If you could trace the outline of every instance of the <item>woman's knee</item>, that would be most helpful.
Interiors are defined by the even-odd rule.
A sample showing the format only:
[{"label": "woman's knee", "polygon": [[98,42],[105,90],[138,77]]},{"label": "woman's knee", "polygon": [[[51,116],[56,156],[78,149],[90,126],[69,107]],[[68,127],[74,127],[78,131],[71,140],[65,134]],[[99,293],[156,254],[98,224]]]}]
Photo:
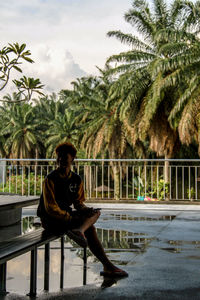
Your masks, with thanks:
[{"label": "woman's knee", "polygon": [[85,235],[87,238],[94,237],[92,236],[96,235],[96,229],[94,225],[92,225],[85,231]]}]

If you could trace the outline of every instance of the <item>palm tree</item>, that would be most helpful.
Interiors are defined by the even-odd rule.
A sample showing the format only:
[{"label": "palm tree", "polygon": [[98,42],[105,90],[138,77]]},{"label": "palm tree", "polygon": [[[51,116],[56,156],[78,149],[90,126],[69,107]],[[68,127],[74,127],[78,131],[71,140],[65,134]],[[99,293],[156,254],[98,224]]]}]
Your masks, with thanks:
[{"label": "palm tree", "polygon": [[16,103],[18,102],[19,104],[22,99],[22,95],[16,92],[13,92],[12,95],[10,94],[9,93],[4,96],[3,95],[3,100],[5,100],[5,102],[3,104],[4,107],[10,107],[9,103]]},{"label": "palm tree", "polygon": [[75,116],[73,112],[66,109],[64,113],[60,113],[60,112],[56,113],[54,119],[48,122],[48,128],[46,131],[47,139],[45,143],[46,149],[47,147],[47,151],[46,153],[47,157],[52,157],[53,154],[56,147],[59,143],[63,143],[69,141],[75,144],[78,138],[77,135],[77,128],[76,123]]},{"label": "palm tree", "polygon": [[[109,36],[115,36],[122,42],[130,44],[132,48],[130,51],[115,55],[109,58],[107,63],[115,62],[120,63],[115,67],[108,70],[109,74],[118,74],[118,78],[113,86],[114,98],[118,97],[118,107],[120,111],[120,118],[129,120],[130,131],[132,131],[133,141],[134,145],[138,139],[144,142],[148,137],[150,140],[150,148],[156,152],[158,156],[164,156],[169,159],[174,153],[178,140],[178,136],[176,128],[170,121],[170,114],[176,106],[178,99],[183,91],[187,86],[187,82],[181,72],[177,70],[185,62],[191,63],[191,55],[195,59],[194,51],[191,52],[191,42],[197,41],[196,33],[199,32],[199,20],[194,18],[199,15],[199,1],[194,5],[192,2],[175,0],[168,9],[167,4],[162,0],[154,0],[152,9],[145,0],[135,0],[130,11],[125,14],[125,20],[134,26],[137,31],[137,35],[124,34],[120,31],[113,31],[108,33]],[[179,83],[178,90],[176,85],[173,82]],[[168,174],[166,173],[166,182],[168,179]],[[195,34],[191,31],[195,29]],[[166,162],[166,170],[168,170]],[[110,97],[112,100],[112,93]]]},{"label": "palm tree", "polygon": [[[83,132],[80,136],[81,144],[80,142],[81,148],[85,150],[87,156],[96,158],[98,154],[101,154],[104,158],[107,152],[109,158],[121,158],[126,157],[128,151],[131,152],[131,148],[126,138],[124,125],[119,119],[119,114],[114,108],[106,103],[110,87],[110,83],[103,71],[99,69],[102,75],[98,78],[83,78],[75,83],[75,94],[74,99],[72,96],[71,104],[79,106],[78,115],[75,121],[82,125],[79,130]],[[119,165],[112,162],[115,187],[115,196],[119,198]]]},{"label": "palm tree", "polygon": [[[12,107],[9,103],[10,107],[10,111],[7,110],[7,113],[4,117],[4,126],[1,130],[1,135],[6,136],[5,149],[6,153],[8,154],[10,158],[30,158],[35,156],[36,149],[38,148],[38,141],[40,141],[40,136],[38,133],[37,128],[38,124],[36,119],[33,113],[33,108],[30,104],[12,105]],[[5,107],[4,110],[5,112]]]},{"label": "palm tree", "polygon": [[8,154],[7,152],[6,154],[5,145],[6,141],[9,136],[9,134],[2,134],[2,130],[3,130],[8,119],[8,114],[9,116],[11,109],[12,111],[12,104],[11,104],[13,101],[17,103],[18,101],[20,104],[21,96],[21,95],[15,92],[11,95],[12,94],[7,94],[4,96],[3,97],[3,104],[4,105],[0,106],[0,152],[2,157],[6,157]]},{"label": "palm tree", "polygon": [[[160,73],[161,81],[156,89],[156,97],[152,97],[152,101],[154,100],[165,104],[166,117],[170,127],[177,136],[179,133],[179,138],[182,143],[189,145],[195,140],[200,145],[199,133],[200,129],[199,118],[199,107],[200,100],[199,95],[200,91],[199,87],[200,79],[200,74],[199,70],[200,64],[200,42],[199,38],[200,26],[199,20],[200,6],[199,0],[195,3],[188,1],[179,1],[179,7],[177,4],[177,10],[175,15],[179,17],[180,24],[176,27],[169,29],[164,29],[157,33],[156,39],[162,43],[160,50],[162,56],[155,64],[152,73],[155,79]],[[150,101],[146,107],[146,112],[150,110],[151,104]],[[162,125],[158,123],[157,126],[157,131],[160,131]],[[158,110],[164,106],[159,104]],[[143,117],[148,118],[148,112]],[[180,19],[181,13],[185,17]],[[144,125],[145,121],[143,121],[140,126]],[[175,131],[178,131],[178,134]]]},{"label": "palm tree", "polygon": [[57,97],[55,93],[52,94],[44,97],[40,97],[37,99],[33,99],[34,105],[34,111],[36,115],[40,116],[41,121],[45,121],[43,123],[47,125],[48,122],[56,118],[56,117],[58,113],[63,113],[64,115],[64,112],[67,107],[67,105]]},{"label": "palm tree", "polygon": [[[200,41],[199,37],[200,27],[199,20],[200,2],[193,3],[189,1],[182,2],[182,9],[186,11],[184,15],[183,29],[181,32],[171,31],[160,32],[157,38],[164,38],[168,40],[168,44],[165,45],[163,50],[167,53],[173,53],[169,59],[161,61],[161,64],[155,68],[155,74],[159,72],[159,68],[161,68],[163,73],[166,74],[160,87],[161,91],[166,89],[175,90],[176,98],[168,117],[171,127],[178,129],[179,136],[181,143],[189,145],[195,140],[199,146],[199,156],[200,154],[200,144],[199,133],[200,129],[199,118],[200,99],[199,97],[200,91],[199,87],[200,79],[200,74],[199,70],[200,66]],[[172,41],[176,40],[176,44]]]},{"label": "palm tree", "polygon": [[38,125],[38,130],[41,136],[42,142],[41,147],[40,147],[42,151],[42,156],[44,157],[48,156],[46,152],[47,150],[45,146],[47,139],[47,132],[49,129],[49,123],[56,119],[58,115],[59,114],[60,114],[64,115],[66,107],[66,103],[65,105],[62,100],[61,102],[60,100],[55,93],[52,94],[44,97],[40,97],[37,99],[33,99],[34,105],[34,113],[38,120],[39,120]]}]

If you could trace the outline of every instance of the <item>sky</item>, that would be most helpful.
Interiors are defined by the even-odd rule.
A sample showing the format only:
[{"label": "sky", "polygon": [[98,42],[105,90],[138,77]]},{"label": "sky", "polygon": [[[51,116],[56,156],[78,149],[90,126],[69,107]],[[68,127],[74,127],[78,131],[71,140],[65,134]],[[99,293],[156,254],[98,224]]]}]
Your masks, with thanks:
[{"label": "sky", "polygon": [[[30,0],[0,0],[0,48],[14,42],[25,43],[31,52],[31,57],[35,63],[33,64],[25,63],[22,65],[24,74],[28,77],[40,78],[41,82],[45,85],[45,93],[59,92],[61,89],[72,88],[71,82],[77,78],[93,74],[97,76],[98,72],[96,66],[103,68],[107,58],[112,55],[128,49],[128,47],[122,44],[114,37],[110,38],[106,36],[107,32],[111,30],[120,30],[127,33],[131,33],[133,29],[124,19],[124,15],[131,7],[132,0]],[[2,92],[4,94],[13,92],[13,86],[11,80],[9,86]],[[12,78],[18,78],[22,75],[15,73],[12,74]]]}]

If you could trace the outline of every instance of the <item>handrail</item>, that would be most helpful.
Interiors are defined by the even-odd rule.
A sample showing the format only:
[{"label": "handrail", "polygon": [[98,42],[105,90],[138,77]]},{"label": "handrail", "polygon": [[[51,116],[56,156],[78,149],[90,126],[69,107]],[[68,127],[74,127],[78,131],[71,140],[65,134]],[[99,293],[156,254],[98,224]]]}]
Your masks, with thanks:
[{"label": "handrail", "polygon": [[[200,162],[200,159],[76,159],[73,161],[82,162],[80,161],[88,162],[92,161],[103,162],[112,162],[110,161],[119,162],[143,162],[147,161],[151,162],[163,162],[167,161],[172,162]],[[4,158],[0,158],[0,161],[39,161],[56,161],[56,159],[45,159],[47,158],[41,159],[37,159],[31,158],[21,159],[11,158],[13,159]]]}]

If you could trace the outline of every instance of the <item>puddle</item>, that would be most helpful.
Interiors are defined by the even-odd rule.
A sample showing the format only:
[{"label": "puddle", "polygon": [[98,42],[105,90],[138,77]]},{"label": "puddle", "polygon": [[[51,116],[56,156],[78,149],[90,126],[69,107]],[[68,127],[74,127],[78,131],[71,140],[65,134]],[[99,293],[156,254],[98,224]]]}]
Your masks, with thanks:
[{"label": "puddle", "polygon": [[12,276],[5,278],[8,280],[13,280],[14,278],[15,277],[10,277]]},{"label": "puddle", "polygon": [[[125,266],[130,263],[134,264],[134,256],[146,252],[149,245],[153,238],[144,232],[134,232],[122,230],[117,230],[101,228],[97,227],[97,234],[104,248],[107,255],[112,262],[120,266]],[[66,236],[65,235],[64,252],[65,250],[64,277],[64,288],[83,286],[83,249]],[[22,294],[28,293],[29,289],[29,273],[30,259],[30,253],[26,253],[8,262],[8,274],[7,289],[11,292]],[[60,240],[55,241],[50,243],[50,251],[51,255],[50,266],[50,293],[59,290],[60,274]],[[92,284],[101,283],[103,279],[99,277],[99,262],[91,253],[87,248],[87,284]],[[38,294],[42,293],[43,289],[44,271],[44,245],[38,249]],[[21,223],[21,233],[24,234],[31,231],[36,230],[34,223],[37,217],[31,216],[24,216]],[[102,222],[102,227],[105,225]],[[126,214],[122,217],[125,218]]]},{"label": "puddle", "polygon": [[33,230],[35,230],[36,227],[34,226],[34,222],[36,218],[37,217],[31,216],[25,216],[27,217],[23,217],[21,226],[22,230],[22,234],[24,234]]},{"label": "puddle", "polygon": [[167,247],[169,248],[159,248],[162,250],[169,251],[167,252],[174,253],[179,253],[183,250],[179,248]]},{"label": "puddle", "polygon": [[[184,251],[188,251],[196,248],[200,248],[200,241],[190,241],[174,240],[168,240],[170,241],[166,241],[166,243],[172,246],[183,246],[181,247],[163,247],[159,249],[163,250],[173,253],[180,253]],[[187,248],[189,247],[183,248],[183,247],[188,245],[196,245],[196,247],[192,248]]]},{"label": "puddle", "polygon": [[200,245],[200,241],[189,241],[175,240],[171,240],[167,242],[170,244],[177,245]]},{"label": "puddle", "polygon": [[[146,233],[140,232],[142,233],[135,232],[137,233],[121,230],[115,230],[111,229],[97,228],[97,234],[99,239],[102,243],[103,247],[106,249],[131,249],[140,250],[146,246],[153,238],[149,237]],[[34,230],[39,226],[34,226],[35,218],[36,217],[31,216],[29,217],[27,216],[23,218],[22,223],[22,230],[23,234],[30,231]],[[71,243],[73,248],[77,248],[77,244],[70,239],[66,235],[65,240],[66,243]]]},{"label": "puddle", "polygon": [[149,237],[148,237],[146,233],[136,233],[120,230],[110,230],[101,228],[97,228],[97,234],[102,244],[105,249],[133,249],[136,251],[144,251],[144,248],[151,242],[153,238]]},{"label": "puddle", "polygon": [[140,221],[171,221],[175,219],[176,217],[176,215],[167,215],[156,217],[150,217],[144,216],[136,217],[126,214],[127,215],[121,214],[108,214],[110,215],[102,216],[103,221],[104,220],[114,220],[112,219],[119,220],[123,220]]}]

